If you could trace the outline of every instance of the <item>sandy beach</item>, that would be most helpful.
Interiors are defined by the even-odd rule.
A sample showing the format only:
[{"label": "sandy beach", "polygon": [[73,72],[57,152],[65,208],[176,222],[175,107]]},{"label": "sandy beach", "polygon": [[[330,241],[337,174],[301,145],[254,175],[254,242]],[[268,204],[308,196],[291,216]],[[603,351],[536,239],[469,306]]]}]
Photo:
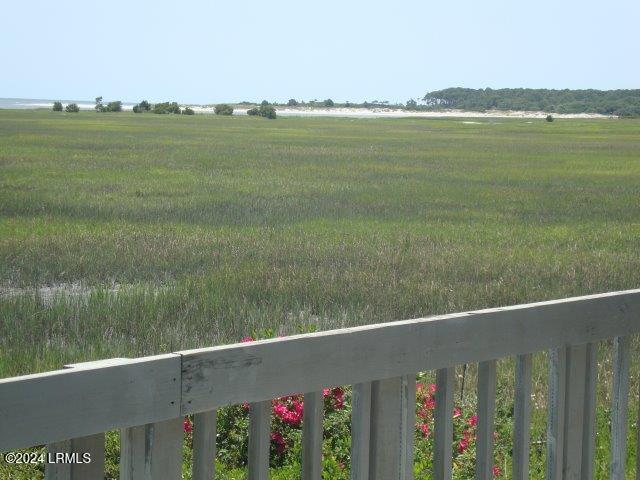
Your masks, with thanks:
[{"label": "sandy beach", "polygon": [[[335,107],[329,108],[300,106],[302,107],[276,107],[277,115],[287,117],[337,117],[360,118],[497,118],[511,118],[538,119],[545,118],[549,112],[535,111],[497,110],[482,112],[451,109],[436,111],[415,111],[392,108],[355,108]],[[23,100],[17,99],[10,103],[0,105],[5,108],[35,109],[40,108],[52,108],[53,101],[43,100]],[[618,117],[591,113],[584,113],[568,114],[552,113],[554,118],[563,119],[601,119]],[[180,107],[189,106],[198,114],[214,114],[214,106],[191,105],[185,104]],[[94,102],[80,101],[76,102],[81,110],[93,110]],[[234,106],[234,115],[245,115],[250,107],[244,106]],[[123,111],[132,111],[133,103],[122,103]],[[64,107],[70,102],[62,102]]]}]

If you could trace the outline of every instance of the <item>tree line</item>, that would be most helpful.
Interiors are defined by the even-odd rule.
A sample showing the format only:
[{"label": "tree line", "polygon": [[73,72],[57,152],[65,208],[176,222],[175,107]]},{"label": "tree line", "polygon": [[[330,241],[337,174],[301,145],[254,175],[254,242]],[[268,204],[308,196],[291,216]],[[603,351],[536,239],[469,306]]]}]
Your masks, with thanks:
[{"label": "tree line", "polygon": [[607,115],[615,115],[625,117],[640,116],[640,89],[630,90],[597,90],[593,89],[579,90],[530,89],[526,88],[508,89],[493,89],[447,88],[447,89],[429,92],[423,98],[425,105],[416,106],[416,108],[435,109],[451,108],[474,111],[504,110],[542,111],[556,113],[597,113]]}]

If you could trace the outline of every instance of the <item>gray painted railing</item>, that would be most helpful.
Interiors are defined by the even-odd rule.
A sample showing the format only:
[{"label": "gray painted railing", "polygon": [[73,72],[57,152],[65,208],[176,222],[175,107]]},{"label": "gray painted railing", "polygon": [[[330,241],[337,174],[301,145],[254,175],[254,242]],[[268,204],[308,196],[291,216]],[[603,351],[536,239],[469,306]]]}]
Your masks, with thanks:
[{"label": "gray painted railing", "polygon": [[454,366],[478,361],[478,425],[476,479],[491,479],[497,358],[516,356],[513,456],[513,479],[529,479],[529,427],[531,407],[532,353],[549,349],[551,362],[549,389],[547,453],[547,480],[594,478],[596,355],[598,341],[614,339],[610,479],[624,480],[627,444],[630,348],[630,335],[640,332],[640,290],[633,290],[352,328],[133,359],[115,359],[71,365],[63,370],[0,380],[0,451],[47,444],[50,452],[91,453],[92,463],[81,465],[48,464],[46,474],[47,479],[103,479],[104,467],[104,431],[121,428],[121,453],[120,470],[122,479],[178,479],[181,475],[184,415],[194,414],[193,479],[210,480],[214,475],[216,408],[248,401],[250,410],[248,471],[250,479],[268,479],[270,434],[271,398],[304,391],[302,479],[320,480],[322,463],[322,389],[327,386],[353,385],[351,476],[357,480],[412,479],[416,372],[435,370],[437,387],[433,479],[450,480],[452,465],[452,414],[454,394]]}]

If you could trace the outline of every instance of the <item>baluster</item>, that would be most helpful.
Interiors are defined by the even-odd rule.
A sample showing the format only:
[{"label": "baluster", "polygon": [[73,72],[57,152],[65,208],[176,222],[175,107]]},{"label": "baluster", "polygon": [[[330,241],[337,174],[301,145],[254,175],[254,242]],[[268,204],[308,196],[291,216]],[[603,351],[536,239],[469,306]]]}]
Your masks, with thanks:
[{"label": "baluster", "polygon": [[[72,480],[71,471],[71,464],[67,463],[52,463],[45,465],[45,480]],[[60,453],[69,453],[72,451],[71,440],[65,440],[47,445],[47,454],[50,456],[54,456]]]},{"label": "baluster", "polygon": [[612,404],[611,433],[612,440],[611,447],[611,455],[610,476],[611,480],[624,480],[626,463],[627,443],[629,379],[630,347],[630,337],[626,336],[624,337],[616,337],[614,340],[614,370]]},{"label": "baluster", "polygon": [[53,455],[57,453],[69,453],[76,454],[79,462],[86,460],[83,455],[88,454],[90,459],[90,463],[76,463],[71,464],[57,463],[46,464],[45,469],[45,480],[100,480],[104,479],[105,437],[104,433],[97,434],[56,443],[47,446],[47,452]]},{"label": "baluster", "polygon": [[193,480],[212,480],[215,475],[216,437],[216,410],[199,413],[194,415],[193,446]]},{"label": "baluster", "polygon": [[594,476],[595,451],[596,429],[596,397],[597,375],[597,355],[598,345],[590,342],[586,347],[586,364],[585,387],[583,433],[582,447],[583,447],[582,457],[581,480],[593,480]]},{"label": "baluster", "polygon": [[513,480],[529,480],[530,427],[531,405],[532,365],[532,354],[525,354],[517,356],[516,363],[515,388],[514,421],[513,456]]},{"label": "baluster", "polygon": [[433,470],[433,478],[439,480],[450,480],[452,476],[452,453],[453,431],[453,418],[455,371],[454,367],[444,368],[436,371],[436,389],[435,436]]},{"label": "baluster", "polygon": [[587,344],[567,347],[566,352],[566,377],[565,400],[565,417],[563,439],[563,460],[562,467],[564,479],[578,480],[583,479],[581,472],[583,460],[584,421],[586,417],[585,402],[587,368]]},{"label": "baluster", "polygon": [[121,429],[121,447],[120,480],[174,480],[181,477],[182,465],[183,430],[183,418],[176,419]]},{"label": "baluster", "polygon": [[302,462],[303,480],[321,480],[322,476],[322,452],[323,430],[323,418],[324,400],[322,391],[304,393],[303,428],[303,434],[302,438],[303,448]]},{"label": "baluster", "polygon": [[351,434],[352,438],[351,449],[351,480],[368,480],[369,476],[370,423],[371,419],[371,381],[353,385],[352,392],[352,401]]},{"label": "baluster", "polygon": [[566,381],[566,365],[567,347],[561,347],[549,351],[550,363],[549,394],[548,405],[547,446],[547,465],[546,480],[563,480],[563,460],[565,409]]},{"label": "baluster", "polygon": [[638,412],[636,426],[636,480],[640,480],[640,382],[639,381],[638,402]]},{"label": "baluster", "polygon": [[369,479],[374,480],[411,480],[413,476],[413,443],[415,424],[415,374],[371,382],[371,414],[369,468]]},{"label": "baluster", "polygon": [[248,464],[248,480],[267,480],[269,477],[269,462],[270,440],[271,416],[271,401],[265,401],[250,404],[250,411],[249,441]]},{"label": "baluster", "polygon": [[495,415],[496,373],[496,360],[489,360],[491,361],[480,362],[478,366],[478,383],[477,387],[478,417],[477,433],[476,456],[476,479],[481,480],[489,480],[493,479],[493,467],[494,463],[493,452],[493,448],[495,425],[494,419]]}]

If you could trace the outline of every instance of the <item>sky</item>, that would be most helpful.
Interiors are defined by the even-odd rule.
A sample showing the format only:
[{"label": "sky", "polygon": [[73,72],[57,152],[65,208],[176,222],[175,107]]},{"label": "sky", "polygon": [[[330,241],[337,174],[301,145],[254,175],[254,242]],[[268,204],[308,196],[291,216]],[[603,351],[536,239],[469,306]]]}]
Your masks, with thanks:
[{"label": "sky", "polygon": [[5,0],[2,5],[2,26],[0,30],[0,97],[89,100],[101,94],[106,101],[173,100],[184,103],[206,103],[266,100],[273,101],[326,99],[341,101],[388,100],[393,102],[422,97],[428,91],[455,86],[478,88],[530,87],[535,88],[640,88],[640,0],[509,0],[406,0],[380,1],[338,0],[309,1],[249,0],[169,1]]}]

